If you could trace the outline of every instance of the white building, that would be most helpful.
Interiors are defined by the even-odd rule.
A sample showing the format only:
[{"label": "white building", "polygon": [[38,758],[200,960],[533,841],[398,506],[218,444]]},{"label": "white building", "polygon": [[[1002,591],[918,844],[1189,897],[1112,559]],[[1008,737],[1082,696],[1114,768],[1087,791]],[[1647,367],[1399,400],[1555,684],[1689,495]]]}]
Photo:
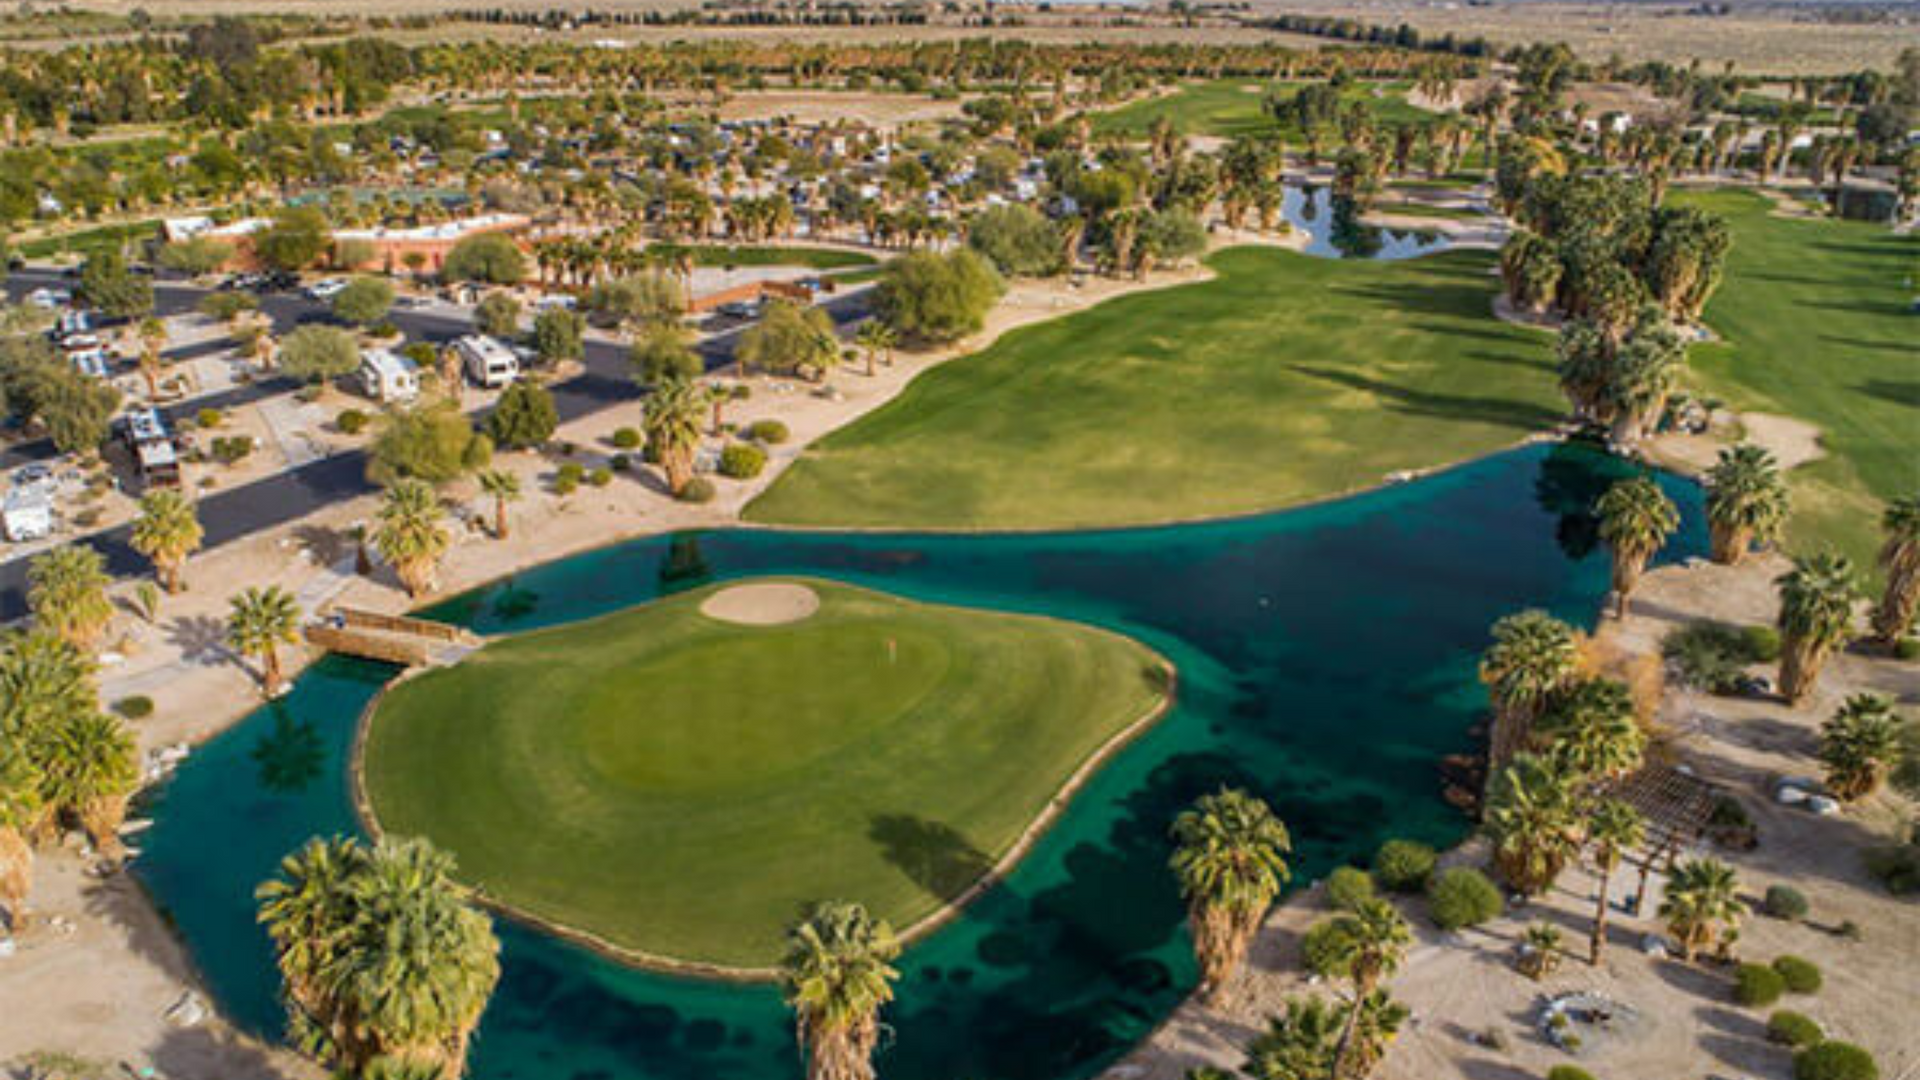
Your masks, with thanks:
[{"label": "white building", "polygon": [[23,542],[45,538],[52,533],[53,513],[52,501],[48,494],[36,486],[16,486],[9,491],[0,512],[0,527],[4,528],[6,539],[15,542]]},{"label": "white building", "polygon": [[410,402],[418,396],[419,388],[417,367],[413,361],[385,348],[373,348],[363,353],[361,366],[357,375],[366,393],[375,400],[382,402]]}]

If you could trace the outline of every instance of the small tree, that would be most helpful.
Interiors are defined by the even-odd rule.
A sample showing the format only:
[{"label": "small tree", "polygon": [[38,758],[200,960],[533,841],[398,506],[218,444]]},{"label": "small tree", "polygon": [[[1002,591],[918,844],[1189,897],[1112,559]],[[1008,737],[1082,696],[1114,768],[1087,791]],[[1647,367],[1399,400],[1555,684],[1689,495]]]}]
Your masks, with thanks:
[{"label": "small tree", "polygon": [[333,315],[344,322],[363,327],[374,325],[386,318],[394,299],[393,286],[384,279],[371,277],[357,277],[351,281],[332,298],[331,307]]},{"label": "small tree", "polygon": [[517,475],[504,470],[486,470],[479,474],[478,478],[482,491],[493,498],[495,506],[495,523],[494,532],[497,539],[506,539],[509,533],[508,506],[511,502],[518,500],[521,494],[521,486]]},{"label": "small tree", "polygon": [[331,230],[324,213],[315,206],[283,208],[267,226],[256,231],[251,238],[254,252],[261,261],[270,268],[286,272],[298,272],[311,266],[331,249]]},{"label": "small tree", "polygon": [[1659,913],[1682,948],[1682,960],[1691,961],[1700,949],[1736,929],[1745,907],[1738,897],[1738,881],[1732,869],[1714,859],[1694,859],[1680,864],[1669,879]]},{"label": "small tree", "polygon": [[526,258],[511,237],[502,233],[490,232],[468,237],[458,242],[448,254],[442,268],[442,275],[446,280],[501,285],[518,284],[526,275]]},{"label": "small tree", "polygon": [[761,319],[743,333],[736,349],[736,358],[743,373],[758,370],[817,379],[839,358],[839,345],[830,317],[821,309],[777,298],[768,305]]},{"label": "small tree", "polygon": [[518,335],[522,309],[520,302],[510,292],[491,292],[480,301],[475,310],[475,324],[482,333],[502,338],[512,338]]},{"label": "small tree", "polygon": [[28,605],[37,627],[55,634],[80,649],[89,649],[112,620],[113,608],[106,591],[111,582],[103,556],[95,548],[75,543],[48,550],[32,558],[28,565]]},{"label": "small tree", "polygon": [[176,593],[185,588],[182,570],[185,561],[201,544],[203,533],[192,503],[177,490],[158,489],[146,493],[140,501],[140,516],[134,521],[129,545],[151,560],[162,585],[169,593]]},{"label": "small tree", "polygon": [[373,443],[367,475],[377,483],[390,484],[409,478],[436,484],[448,482],[468,472],[484,467],[491,459],[492,445],[488,437],[474,430],[469,420],[449,402],[437,402],[394,416]]},{"label": "small tree", "polygon": [[153,309],[153,290],[147,278],[132,273],[122,255],[115,249],[104,249],[91,254],[82,269],[80,279],[80,292],[87,302],[109,318],[136,319],[151,313]]},{"label": "small tree", "polygon": [[875,289],[875,312],[906,341],[927,344],[946,343],[981,329],[985,316],[1004,291],[1004,283],[985,260],[971,250],[961,249],[945,254],[917,252],[888,263]]},{"label": "small tree", "polygon": [[1042,277],[1057,273],[1063,258],[1060,234],[1049,220],[1037,210],[1019,203],[988,208],[976,217],[968,227],[967,244],[985,257],[1003,274],[1011,276]]},{"label": "small tree", "polygon": [[577,312],[555,307],[544,309],[535,317],[532,330],[532,340],[535,351],[541,363],[550,364],[579,359],[584,355],[584,319]]},{"label": "small tree", "polygon": [[692,334],[676,320],[654,322],[644,325],[634,340],[630,354],[630,360],[636,380],[645,386],[657,385],[670,378],[695,379],[705,370],[702,358],[692,347]]},{"label": "small tree", "polygon": [[1841,708],[1821,726],[1819,757],[1825,767],[1827,785],[1840,800],[1851,802],[1871,794],[1878,789],[1902,757],[1900,726],[1890,699],[1872,694],[1857,694],[1848,698]]},{"label": "small tree", "polygon": [[359,346],[351,334],[337,327],[307,323],[288,334],[280,343],[278,353],[278,367],[289,376],[314,385],[350,374],[358,368],[361,361]]},{"label": "small tree", "polygon": [[505,390],[485,422],[485,429],[495,446],[508,449],[520,449],[541,445],[551,438],[558,424],[557,412],[551,393],[536,382],[523,379],[512,384]]},{"label": "small tree", "polygon": [[163,267],[194,277],[200,277],[217,271],[232,258],[233,250],[231,245],[216,238],[207,236],[198,236],[165,245],[158,254],[158,261]]}]

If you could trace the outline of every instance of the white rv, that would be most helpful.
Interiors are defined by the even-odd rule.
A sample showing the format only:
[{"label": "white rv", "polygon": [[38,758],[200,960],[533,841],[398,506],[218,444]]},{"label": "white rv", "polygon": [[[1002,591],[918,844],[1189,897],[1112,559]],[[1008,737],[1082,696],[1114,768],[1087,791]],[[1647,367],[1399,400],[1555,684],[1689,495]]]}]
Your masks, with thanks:
[{"label": "white rv", "polygon": [[383,403],[412,401],[418,396],[419,388],[417,368],[413,361],[384,348],[375,348],[364,352],[358,377],[366,393],[375,400]]},{"label": "white rv", "polygon": [[514,352],[503,343],[489,336],[474,334],[459,338],[454,346],[469,380],[485,389],[496,389],[512,383],[519,374],[519,361]]},{"label": "white rv", "polygon": [[0,521],[7,539],[14,542],[23,542],[45,538],[51,534],[53,526],[53,510],[51,496],[38,485],[16,486],[9,491],[0,510]]}]

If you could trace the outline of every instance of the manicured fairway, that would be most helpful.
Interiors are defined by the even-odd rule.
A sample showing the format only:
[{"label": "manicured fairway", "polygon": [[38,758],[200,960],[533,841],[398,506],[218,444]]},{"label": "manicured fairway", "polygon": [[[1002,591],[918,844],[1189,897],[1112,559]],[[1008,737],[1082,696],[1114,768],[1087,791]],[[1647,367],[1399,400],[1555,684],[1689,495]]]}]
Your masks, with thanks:
[{"label": "manicured fairway", "polygon": [[1015,331],[979,353],[922,374],[897,400],[822,440],[747,511],[752,520],[819,525],[1021,528],[1139,523],[1262,511],[1377,484],[1390,472],[1453,462],[1498,448],[1551,424],[1562,412],[1549,335],[1502,324],[1491,315],[1493,256],[1464,250],[1400,262],[1316,259],[1274,249],[1239,248],[1213,256],[1214,281],[1123,297],[1078,314]]},{"label": "manicured fairway", "polygon": [[800,622],[762,628],[718,622],[699,612],[705,589],[594,620],[493,643],[461,664],[401,683],[380,704],[367,735],[363,776],[376,817],[390,833],[425,835],[456,853],[462,876],[508,904],[636,950],[681,960],[756,967],[777,961],[783,929],[811,900],[858,899],[902,928],[961,891],[1007,850],[1083,760],[1163,700],[1160,659],[1131,640],[1071,623],[919,604],[842,585],[811,581],[823,603]]},{"label": "manicured fairway", "polygon": [[[1278,124],[1264,112],[1264,99],[1272,89],[1298,88],[1306,83],[1266,83],[1250,78],[1229,78],[1188,84],[1174,93],[1135,102],[1093,117],[1095,132],[1145,136],[1160,117],[1170,118],[1179,132],[1186,135],[1225,137],[1266,133],[1298,134]],[[1404,84],[1358,82],[1346,92],[1347,99],[1366,102],[1379,122],[1401,123],[1429,118],[1433,115],[1406,102]]]},{"label": "manicured fairway", "polygon": [[1868,566],[1877,544],[1880,506],[1891,498],[1920,492],[1920,317],[1908,309],[1920,287],[1920,237],[1895,237],[1882,225],[1773,217],[1767,199],[1747,192],[1681,192],[1675,199],[1727,215],[1735,237],[1723,284],[1705,311],[1705,321],[1724,338],[1724,344],[1691,350],[1698,381],[1739,408],[1794,415],[1820,426],[1829,457],[1791,473],[1795,503],[1788,541],[1797,550],[1835,544]]}]

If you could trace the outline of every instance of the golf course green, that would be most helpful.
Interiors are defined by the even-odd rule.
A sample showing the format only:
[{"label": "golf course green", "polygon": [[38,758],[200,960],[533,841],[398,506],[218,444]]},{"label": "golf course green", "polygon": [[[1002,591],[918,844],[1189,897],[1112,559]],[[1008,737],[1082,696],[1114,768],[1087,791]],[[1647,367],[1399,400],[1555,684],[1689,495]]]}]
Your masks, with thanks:
[{"label": "golf course green", "polygon": [[[1264,111],[1268,95],[1295,92],[1308,83],[1283,81],[1268,82],[1242,77],[1193,82],[1167,94],[1146,98],[1094,115],[1092,122],[1095,133],[1144,137],[1161,118],[1169,119],[1181,134],[1228,138],[1245,135],[1274,134],[1297,139],[1300,133],[1293,125],[1279,123]],[[1358,81],[1349,85],[1343,96],[1347,100],[1365,104],[1379,122],[1395,124],[1432,120],[1435,115],[1407,102],[1408,83]]]},{"label": "golf course green", "polygon": [[819,441],[745,512],[749,519],[769,523],[970,529],[1112,526],[1258,512],[1377,485],[1391,472],[1451,463],[1501,448],[1554,423],[1563,413],[1550,336],[1493,318],[1493,254],[1462,250],[1399,261],[1317,259],[1279,249],[1240,247],[1210,256],[1211,281],[1123,296],[1073,315],[1014,330],[980,352],[922,373],[897,399]]},{"label": "golf course green", "polygon": [[364,731],[360,777],[368,806],[385,832],[425,836],[457,856],[460,876],[503,905],[647,959],[738,968],[760,968],[777,961],[784,930],[810,901],[855,899],[903,929],[962,893],[1007,853],[1083,766],[1162,708],[1168,697],[1168,668],[1152,651],[1128,639],[1077,624],[915,603],[850,586],[807,580],[819,607],[770,626],[724,621],[709,599],[737,586],[701,589],[585,622],[494,641],[459,664],[400,682],[376,704]]}]

